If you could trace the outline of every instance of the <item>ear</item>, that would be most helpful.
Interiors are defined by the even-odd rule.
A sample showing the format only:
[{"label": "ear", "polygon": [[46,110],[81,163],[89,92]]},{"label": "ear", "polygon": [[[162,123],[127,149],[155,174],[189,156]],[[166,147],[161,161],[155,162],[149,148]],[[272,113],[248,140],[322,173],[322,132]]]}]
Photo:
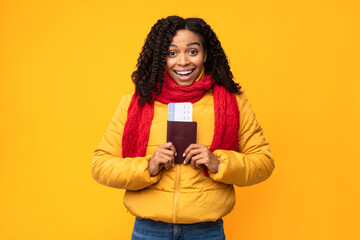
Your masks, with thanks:
[{"label": "ear", "polygon": [[205,50],[204,54],[204,58],[203,62],[206,62],[207,56],[207,52]]}]

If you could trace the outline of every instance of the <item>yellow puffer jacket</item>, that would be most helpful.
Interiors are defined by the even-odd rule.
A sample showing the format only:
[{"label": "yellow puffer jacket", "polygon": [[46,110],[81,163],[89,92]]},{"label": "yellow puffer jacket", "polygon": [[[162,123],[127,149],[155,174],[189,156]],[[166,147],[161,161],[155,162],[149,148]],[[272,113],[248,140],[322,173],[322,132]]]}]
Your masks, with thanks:
[{"label": "yellow puffer jacket", "polygon": [[[210,177],[205,176],[202,169],[194,169],[189,165],[177,164],[168,171],[164,170],[152,178],[147,170],[149,161],[156,148],[166,142],[166,136],[168,109],[167,105],[159,102],[155,102],[153,119],[145,157],[127,158],[122,158],[122,136],[127,116],[127,111],[133,93],[124,96],[98,147],[95,149],[92,166],[92,174],[94,179],[100,183],[108,186],[127,190],[124,197],[124,204],[131,213],[136,216],[171,223],[193,223],[207,221],[214,221],[226,215],[233,209],[235,202],[235,194],[233,184],[240,186],[246,186],[258,183],[268,178],[273,171],[274,163],[268,144],[263,136],[262,129],[257,122],[249,102],[244,94],[236,95],[240,112],[239,145],[239,152],[228,150],[217,150],[213,152],[221,161],[219,172],[214,174],[209,171]],[[193,104],[193,120],[197,122],[197,143],[210,147],[213,138],[214,126],[214,103],[211,89],[202,99]]]}]

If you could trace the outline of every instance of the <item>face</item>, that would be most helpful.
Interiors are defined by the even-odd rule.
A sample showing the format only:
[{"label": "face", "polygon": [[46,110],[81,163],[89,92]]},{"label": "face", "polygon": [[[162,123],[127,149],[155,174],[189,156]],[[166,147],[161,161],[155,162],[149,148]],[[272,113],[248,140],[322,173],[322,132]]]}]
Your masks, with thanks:
[{"label": "face", "polygon": [[182,86],[189,86],[198,78],[201,73],[206,57],[200,37],[195,33],[191,31],[187,30],[178,30],[173,38],[168,51],[166,66],[166,70],[168,73],[176,83]]}]

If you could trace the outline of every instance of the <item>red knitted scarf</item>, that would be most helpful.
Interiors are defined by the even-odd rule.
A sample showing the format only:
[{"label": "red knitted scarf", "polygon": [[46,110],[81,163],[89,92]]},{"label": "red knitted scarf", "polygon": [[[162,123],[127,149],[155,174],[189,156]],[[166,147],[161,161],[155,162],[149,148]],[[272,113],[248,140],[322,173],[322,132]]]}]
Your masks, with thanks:
[{"label": "red knitted scarf", "polygon": [[[155,96],[155,100],[165,104],[180,102],[189,102],[194,103],[198,101],[204,96],[206,92],[213,88],[214,108],[214,133],[210,151],[214,151],[218,149],[238,151],[239,111],[235,95],[230,93],[225,87],[215,84],[210,75],[205,75],[203,78],[189,86],[179,86],[165,71],[164,81],[161,93]],[[145,156],[149,135],[150,129],[154,114],[154,104],[145,103],[143,106],[138,103],[139,96],[135,92],[129,105],[127,119],[124,128],[122,143],[122,153],[123,157],[136,157]],[[204,173],[208,176],[206,169],[204,167]]]}]

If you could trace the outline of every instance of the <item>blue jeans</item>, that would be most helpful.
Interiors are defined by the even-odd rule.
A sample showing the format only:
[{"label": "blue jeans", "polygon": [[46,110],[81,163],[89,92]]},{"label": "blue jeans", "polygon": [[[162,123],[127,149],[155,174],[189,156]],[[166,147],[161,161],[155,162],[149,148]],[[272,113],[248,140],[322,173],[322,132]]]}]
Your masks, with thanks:
[{"label": "blue jeans", "polygon": [[132,235],[132,240],[194,240],[225,240],[225,237],[223,227],[223,221],[224,220],[220,219],[214,222],[203,222],[191,224],[174,224],[157,221],[136,217],[135,223]]}]

